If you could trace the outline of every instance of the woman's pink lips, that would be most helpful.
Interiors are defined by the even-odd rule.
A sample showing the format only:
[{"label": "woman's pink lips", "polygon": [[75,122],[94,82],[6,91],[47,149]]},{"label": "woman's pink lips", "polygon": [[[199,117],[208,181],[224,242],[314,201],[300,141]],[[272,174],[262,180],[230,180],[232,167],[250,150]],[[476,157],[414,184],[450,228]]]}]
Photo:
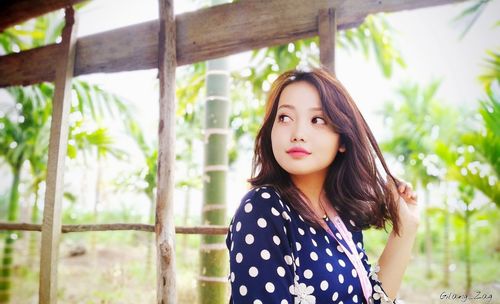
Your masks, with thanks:
[{"label": "woman's pink lips", "polygon": [[295,158],[298,158],[307,156],[311,154],[310,152],[302,148],[296,147],[295,147],[288,150],[287,151],[288,154]]},{"label": "woman's pink lips", "polygon": [[291,151],[293,152],[288,152],[288,154],[292,156],[294,158],[298,158],[305,157],[311,154],[306,152],[300,151]]}]

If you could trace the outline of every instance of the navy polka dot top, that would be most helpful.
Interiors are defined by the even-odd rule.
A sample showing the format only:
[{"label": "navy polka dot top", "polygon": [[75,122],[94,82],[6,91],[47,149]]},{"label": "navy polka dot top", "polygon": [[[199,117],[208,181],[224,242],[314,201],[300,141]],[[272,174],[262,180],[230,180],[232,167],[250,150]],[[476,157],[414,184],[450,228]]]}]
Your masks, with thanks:
[{"label": "navy polka dot top", "polygon": [[[279,195],[272,187],[261,187],[250,190],[244,197],[231,222],[226,240],[230,258],[230,270],[229,279],[231,287],[230,303],[239,304],[266,304],[271,303],[288,304],[366,303],[357,271],[336,239],[323,229],[316,229],[311,226],[294,210],[285,202],[281,200]],[[350,232],[364,266],[368,273],[373,292],[369,299],[369,303],[392,303],[382,289],[377,278],[377,266],[371,269],[363,245],[362,231],[356,230],[353,222],[344,222]],[[334,234],[338,233],[334,225],[328,225]]]}]

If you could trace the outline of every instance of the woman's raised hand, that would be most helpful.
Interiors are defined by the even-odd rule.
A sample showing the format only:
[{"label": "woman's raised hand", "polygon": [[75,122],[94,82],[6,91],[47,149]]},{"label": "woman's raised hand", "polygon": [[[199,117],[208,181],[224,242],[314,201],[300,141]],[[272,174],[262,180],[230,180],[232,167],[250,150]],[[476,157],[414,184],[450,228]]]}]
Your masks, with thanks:
[{"label": "woman's raised hand", "polygon": [[411,224],[418,225],[420,216],[419,215],[417,200],[417,193],[413,191],[412,185],[404,180],[398,179],[399,184],[398,188],[390,176],[387,176],[387,183],[395,199],[399,204],[399,217],[402,225]]}]

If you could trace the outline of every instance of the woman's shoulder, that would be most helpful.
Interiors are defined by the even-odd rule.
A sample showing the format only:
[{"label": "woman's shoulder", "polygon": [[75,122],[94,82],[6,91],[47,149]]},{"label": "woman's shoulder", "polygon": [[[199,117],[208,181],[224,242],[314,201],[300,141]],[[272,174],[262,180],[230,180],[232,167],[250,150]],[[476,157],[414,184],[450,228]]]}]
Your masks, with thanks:
[{"label": "woman's shoulder", "polygon": [[242,201],[245,201],[250,199],[267,200],[271,199],[272,200],[277,200],[281,199],[281,198],[278,192],[273,185],[266,185],[264,186],[260,186],[251,188],[247,193],[243,196]]},{"label": "woman's shoulder", "polygon": [[259,187],[255,187],[251,189],[245,194],[241,200],[240,205],[236,211],[235,216],[242,215],[249,216],[264,215],[274,215],[276,216],[282,214],[282,212],[286,210],[285,203],[281,199],[280,195],[276,189],[272,186],[261,186]]}]

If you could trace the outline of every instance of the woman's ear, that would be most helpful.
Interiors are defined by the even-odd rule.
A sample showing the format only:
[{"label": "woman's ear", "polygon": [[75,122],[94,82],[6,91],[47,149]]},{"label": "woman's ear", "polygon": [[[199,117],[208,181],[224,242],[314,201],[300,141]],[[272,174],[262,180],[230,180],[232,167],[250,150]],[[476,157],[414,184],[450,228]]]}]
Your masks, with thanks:
[{"label": "woman's ear", "polygon": [[344,153],[346,150],[345,145],[342,144],[339,148],[339,152]]}]

